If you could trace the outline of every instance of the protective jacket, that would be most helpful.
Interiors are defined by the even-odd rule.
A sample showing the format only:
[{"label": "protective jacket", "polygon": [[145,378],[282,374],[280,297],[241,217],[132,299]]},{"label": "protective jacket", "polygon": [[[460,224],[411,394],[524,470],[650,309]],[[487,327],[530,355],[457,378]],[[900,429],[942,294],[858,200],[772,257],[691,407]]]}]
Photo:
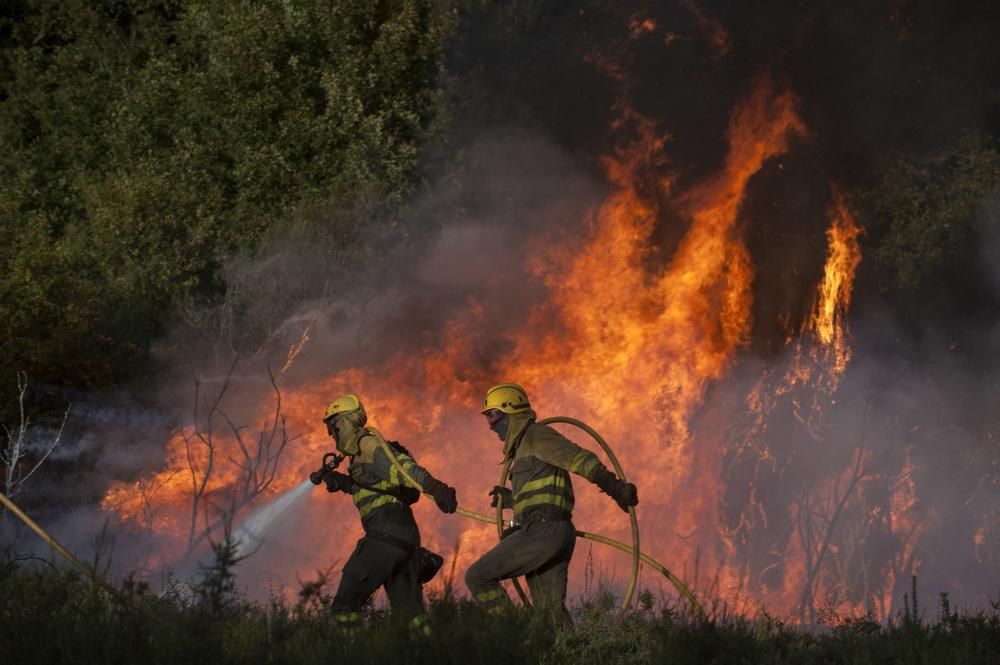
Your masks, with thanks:
[{"label": "protective jacket", "polygon": [[574,495],[569,473],[575,473],[592,482],[599,473],[608,471],[596,455],[572,442],[551,427],[537,424],[535,411],[529,410],[521,413],[510,414],[504,449],[505,459],[513,459],[510,472],[513,501],[513,508],[515,519],[520,522],[530,522],[537,517],[570,519],[574,506]]},{"label": "protective jacket", "polygon": [[[402,538],[416,545],[420,544],[420,536],[407,501],[400,497],[410,491],[417,497],[418,493],[409,488],[376,439],[366,428],[357,432],[355,452],[348,467],[348,473],[354,483],[349,492],[358,511],[366,533],[374,531]],[[428,471],[416,463],[408,451],[398,444],[391,442],[398,460],[405,470],[422,486],[432,477]]]}]

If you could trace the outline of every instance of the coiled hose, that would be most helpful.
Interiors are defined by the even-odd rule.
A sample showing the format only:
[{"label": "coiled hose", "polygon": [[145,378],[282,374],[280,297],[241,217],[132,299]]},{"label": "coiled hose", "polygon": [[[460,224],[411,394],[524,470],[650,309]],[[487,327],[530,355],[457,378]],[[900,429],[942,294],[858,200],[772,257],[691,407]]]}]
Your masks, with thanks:
[{"label": "coiled hose", "polygon": [[[638,575],[638,562],[642,561],[664,576],[688,602],[693,610],[701,617],[705,616],[703,608],[686,585],[664,565],[638,549],[638,526],[634,508],[630,508],[630,521],[632,526],[633,546],[600,535],[578,530],[576,532],[577,537],[601,543],[631,554],[633,559],[632,574],[626,597],[622,605],[622,609],[627,608],[631,601]],[[564,423],[575,425],[590,434],[602,447],[608,455],[620,478],[624,481],[625,477],[620,465],[610,448],[598,433],[581,421],[566,417],[553,417],[538,422],[541,424]],[[385,438],[376,428],[370,426],[366,428],[372,433],[392,464],[409,485],[426,494],[421,486],[404,468]],[[496,518],[458,507],[456,512],[465,517],[483,522],[496,524],[502,533],[502,509],[498,507]],[[528,605],[527,596],[515,578],[513,583],[522,601]],[[501,473],[501,487],[505,484],[511,461],[507,460]]]}]

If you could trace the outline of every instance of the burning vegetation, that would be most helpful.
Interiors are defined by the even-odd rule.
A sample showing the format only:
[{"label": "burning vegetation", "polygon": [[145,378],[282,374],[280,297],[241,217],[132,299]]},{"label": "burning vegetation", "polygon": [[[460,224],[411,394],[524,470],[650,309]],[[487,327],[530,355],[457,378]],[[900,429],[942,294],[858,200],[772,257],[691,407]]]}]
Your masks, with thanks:
[{"label": "burning vegetation", "polygon": [[[918,570],[919,504],[912,460],[873,472],[873,442],[863,422],[854,429],[831,425],[839,400],[854,400],[838,392],[851,359],[851,341],[846,327],[854,279],[861,260],[858,223],[841,188],[830,186],[827,216],[827,255],[811,312],[787,340],[787,350],[764,364],[742,407],[713,412],[690,427],[711,385],[726,385],[751,337],[755,267],[744,240],[743,205],[750,182],[765,164],[786,154],[793,140],[808,141],[795,94],[762,74],[733,109],[727,131],[729,149],[719,170],[681,192],[670,175],[668,141],[656,132],[656,123],[622,105],[616,132],[630,138],[603,160],[609,193],[580,220],[577,244],[559,242],[550,227],[511,268],[544,285],[545,297],[517,320],[501,326],[490,314],[490,301],[476,296],[416,348],[384,353],[382,360],[322,373],[281,391],[262,401],[255,420],[276,423],[302,437],[284,450],[279,468],[261,485],[244,436],[220,408],[168,440],[164,470],[109,489],[102,508],[155,534],[157,546],[148,567],[177,565],[225,511],[298,486],[328,448],[319,420],[324,399],[351,390],[363,395],[374,424],[389,435],[403,439],[429,468],[449,469],[463,506],[481,511],[497,470],[482,460],[500,459],[474,408],[485,385],[511,378],[530,386],[542,414],[568,414],[594,425],[614,446],[645,497],[640,509],[644,547],[697,587],[732,604],[815,621],[818,607],[889,617],[900,590]],[[421,512],[426,541],[451,555],[460,571],[496,539],[490,527]],[[267,563],[269,574],[286,584],[303,567],[321,569],[348,554],[358,527],[339,526],[335,539],[322,532],[295,540],[296,556]],[[613,505],[591,499],[580,503],[575,520],[583,529],[625,538],[627,526]],[[349,506],[316,492],[304,509],[310,521],[350,525]],[[669,257],[651,239],[662,220],[664,202],[680,211],[685,230]],[[609,576],[626,568],[614,552],[593,552],[597,565]],[[483,362],[484,340],[501,340],[504,351]],[[577,565],[572,578],[582,586],[584,571]],[[252,494],[241,487],[254,475]],[[863,552],[878,537],[882,545]]]},{"label": "burning vegetation", "polygon": [[[315,598],[362,533],[349,500],[304,485],[332,445],[321,421],[324,405],[337,394],[358,393],[373,425],[456,488],[461,508],[490,513],[488,492],[500,473],[501,451],[477,408],[487,387],[508,380],[526,386],[540,418],[569,415],[593,426],[610,443],[642,498],[638,510],[642,550],[665,564],[723,616],[766,616],[816,625],[846,616],[919,625],[912,579],[924,575],[967,604],[985,608],[1000,581],[1000,478],[994,426],[958,428],[919,413],[930,403],[945,411],[954,403],[931,378],[912,391],[897,386],[920,378],[924,366],[892,366],[856,332],[858,295],[889,290],[866,265],[905,264],[921,275],[911,247],[935,244],[909,227],[862,257],[862,242],[901,209],[949,226],[966,199],[922,186],[945,171],[976,206],[1000,186],[1000,156],[981,146],[947,163],[888,171],[887,181],[913,183],[919,193],[881,199],[865,190],[838,160],[862,162],[854,152],[830,158],[829,90],[816,91],[800,62],[777,54],[736,65],[749,40],[706,4],[685,0],[661,12],[617,12],[616,34],[595,43],[566,34],[567,48],[535,63],[566,123],[548,120],[551,135],[494,126],[466,144],[458,186],[442,178],[431,192],[387,195],[401,210],[383,227],[365,243],[349,244],[332,278],[308,250],[289,242],[231,269],[276,284],[251,295],[229,284],[207,361],[183,389],[155,387],[182,419],[162,440],[149,433],[161,455],[100,484],[99,515],[121,524],[134,579],[152,580],[168,571],[192,575],[230,533],[253,533],[253,549],[239,548],[239,582],[253,595],[306,593],[305,571],[322,571]],[[439,514],[426,499],[414,507],[426,546],[447,556],[446,571],[428,587],[444,601],[434,619],[444,626],[456,578],[497,540],[494,526]],[[590,594],[595,578],[613,590],[624,585],[628,558],[597,544],[570,567],[571,591]],[[628,542],[629,526],[617,507],[577,481],[576,528]],[[270,312],[253,349],[233,341],[236,317]],[[478,31],[472,10],[455,54],[468,57],[496,34]],[[346,92],[353,84],[323,79],[324,103],[375,108]],[[699,63],[672,73],[667,94],[657,88],[663,52]],[[486,75],[507,83],[503,52],[484,57]],[[674,598],[660,576],[644,568],[639,587]],[[907,48],[917,29],[900,21],[892,33],[894,48]],[[800,45],[819,20],[807,16],[788,42]],[[349,236],[359,204],[329,234]],[[529,93],[546,99],[532,108],[545,128],[549,91]],[[419,242],[407,234],[431,217],[438,218]],[[947,456],[934,447],[955,446],[954,467],[935,468]],[[889,2],[893,24],[907,14],[906,2]],[[163,357],[175,361],[183,345],[169,337]],[[996,168],[996,187],[970,174]],[[374,131],[371,145],[403,145]],[[308,201],[290,213],[308,217],[316,204]],[[570,63],[566,82],[548,71]],[[401,158],[393,153],[382,166],[388,173]],[[717,76],[718,94],[699,91]],[[425,100],[407,118],[429,114]],[[568,91],[586,75],[590,88]],[[327,182],[318,169],[308,187]]]}]

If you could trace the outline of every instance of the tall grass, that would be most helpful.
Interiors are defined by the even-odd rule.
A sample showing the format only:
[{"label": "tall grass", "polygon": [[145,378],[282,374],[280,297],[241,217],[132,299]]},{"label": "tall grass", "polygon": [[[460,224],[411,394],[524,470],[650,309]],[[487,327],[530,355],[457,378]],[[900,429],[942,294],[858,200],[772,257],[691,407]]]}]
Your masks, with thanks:
[{"label": "tall grass", "polygon": [[956,613],[943,595],[937,617],[929,620],[919,615],[915,598],[908,600],[907,610],[885,625],[870,618],[830,618],[822,629],[805,630],[765,616],[754,619],[717,614],[709,619],[696,619],[681,608],[643,593],[635,609],[623,615],[617,608],[617,598],[599,590],[573,605],[574,626],[560,630],[529,611],[514,609],[502,617],[490,617],[449,590],[429,599],[431,638],[415,638],[387,612],[370,607],[366,629],[352,636],[338,632],[328,610],[328,586],[318,582],[305,586],[297,599],[251,602],[239,597],[227,581],[225,552],[221,552],[219,568],[203,571],[203,581],[193,588],[173,581],[162,594],[152,594],[145,584],[130,580],[124,585],[129,601],[113,598],[76,573],[45,564],[10,561],[0,564],[0,650],[4,663],[170,663],[223,665],[227,663],[366,664],[535,663],[546,665],[584,663],[606,665],[658,663],[997,663],[1000,658],[1000,604],[979,612]]}]

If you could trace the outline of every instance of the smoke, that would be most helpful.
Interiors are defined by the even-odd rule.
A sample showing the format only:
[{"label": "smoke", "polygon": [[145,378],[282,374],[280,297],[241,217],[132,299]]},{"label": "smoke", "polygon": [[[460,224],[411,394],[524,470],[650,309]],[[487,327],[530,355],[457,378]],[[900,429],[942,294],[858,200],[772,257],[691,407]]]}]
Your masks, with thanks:
[{"label": "smoke", "polygon": [[[650,546],[685,541],[669,554],[688,574],[699,556],[739,568],[743,594],[758,598],[783,591],[807,545],[822,561],[815,584],[847,595],[829,602],[878,603],[886,613],[917,571],[927,591],[951,591],[972,604],[1000,585],[996,427],[981,424],[1000,401],[996,367],[974,365],[929,323],[915,339],[869,294],[851,320],[854,357],[835,394],[824,394],[816,386],[778,395],[776,388],[798,354],[794,341],[811,309],[823,266],[830,181],[858,187],[872,168],[913,151],[935,150],[982,121],[988,111],[978,94],[997,54],[988,21],[929,2],[855,2],[817,9],[779,2],[765,13],[750,4],[681,3],[671,7],[594,3],[572,13],[545,2],[512,39],[513,16],[493,11],[466,16],[465,39],[454,47],[452,70],[466,78],[469,113],[454,123],[455,162],[430,175],[435,184],[391,219],[328,211],[319,237],[288,229],[271,239],[268,251],[232,262],[226,303],[180,323],[157,349],[163,373],[144,390],[155,406],[74,406],[77,428],[55,462],[59,473],[42,473],[32,493],[60,498],[40,507],[56,535],[86,553],[109,518],[116,537],[114,575],[172,567],[173,538],[162,531],[114,524],[114,514],[95,507],[109,485],[136,482],[165,465],[164,443],[177,428],[195,422],[195,390],[210,401],[225,388],[222,409],[254,441],[268,426],[277,382],[285,409],[301,409],[316,428],[291,432],[290,451],[322,451],[329,446],[319,424],[328,377],[355,378],[358,368],[390,370],[393,362],[439,350],[455,335],[469,338],[460,363],[444,368],[469,395],[480,395],[482,376],[500,376],[514,344],[510,332],[538,324],[553,285],[551,273],[532,262],[569,257],[580,248],[609,189],[603,161],[645,127],[664,140],[663,159],[644,166],[645,194],[656,216],[649,274],[668,263],[688,227],[676,197],[717,170],[726,153],[725,129],[735,103],[763,70],[795,92],[808,134],[752,177],[739,217],[755,269],[752,337],[726,377],[712,385],[691,426],[697,481],[717,471],[725,482],[715,504],[698,504],[705,525],[721,529],[709,553],[704,534],[660,534],[661,515],[685,508],[664,503],[655,478],[639,487]],[[348,507],[315,489],[300,510],[266,535],[261,550],[241,566],[241,582],[255,595],[343,559],[360,530]],[[457,415],[442,421],[443,386],[434,377],[406,374],[407,388],[421,395],[424,411],[399,417],[388,435],[422,443],[417,458],[446,479],[454,454],[477,458],[485,434]],[[438,517],[422,502],[417,515],[437,549],[478,553],[489,535]],[[982,258],[1000,288],[1000,237],[995,200],[981,208]],[[461,491],[485,493],[495,480],[491,463],[463,469]],[[748,399],[759,384],[770,397],[766,427],[757,426]],[[309,463],[288,452],[281,470],[304,478]],[[206,509],[223,510],[228,497],[220,492]],[[193,573],[205,545],[184,565]],[[720,460],[704,452],[722,440]],[[997,327],[982,334],[997,349]],[[625,459],[626,468],[643,466],[643,459]]]},{"label": "smoke", "polygon": [[[587,211],[601,199],[605,188],[545,138],[516,129],[498,129],[480,135],[462,150],[466,164],[461,181],[445,184],[411,203],[401,212],[402,222],[375,220],[360,228],[361,240],[353,257],[327,251],[293,234],[275,240],[271,253],[235,260],[228,273],[232,288],[225,303],[181,322],[156,350],[164,370],[158,383],[136,387],[154,406],[142,406],[131,400],[73,394],[72,427],[46,470],[32,483],[31,496],[51,498],[33,506],[40,518],[72,549],[91,553],[106,521],[116,539],[112,573],[118,576],[180,565],[175,573],[193,575],[208,554],[207,541],[178,565],[176,542],[151,525],[115,525],[115,514],[96,506],[110,484],[130,489],[166,464],[164,444],[178,428],[194,426],[217,437],[229,435],[230,425],[208,411],[217,397],[224,417],[245,430],[245,439],[252,444],[271,425],[266,419],[274,402],[272,376],[286,400],[304,385],[345,369],[385,364],[393,356],[423,353],[442,333],[442,323],[459,319],[471,308],[484,318],[476,352],[484,367],[493,365],[510,350],[509,329],[526,321],[548,291],[525,264],[524,257],[549,244],[569,253],[580,243],[586,229]],[[307,570],[328,551],[356,537],[356,519],[335,529],[315,527],[314,520],[326,521],[313,510],[291,515],[263,538],[264,546],[242,566],[247,580],[266,580],[278,574],[287,585],[290,571]],[[314,431],[289,431],[290,447],[327,448],[321,426]],[[228,496],[207,497],[199,525],[229,506]],[[306,395],[317,425],[324,406],[335,394]],[[158,496],[169,489],[152,482],[140,490],[148,496],[151,522]],[[183,464],[169,479],[190,493],[193,480]],[[293,545],[288,536],[303,528],[314,532],[308,545]],[[420,233],[411,237],[385,228],[397,223]],[[260,584],[251,584],[253,594],[262,593]]]},{"label": "smoke", "polygon": [[[742,583],[751,596],[771,596],[777,606],[792,580],[812,576],[818,590],[814,608],[865,608],[884,618],[898,608],[915,574],[924,593],[948,592],[954,601],[967,607],[982,607],[1000,585],[996,565],[998,486],[996,451],[989,443],[996,434],[980,431],[984,406],[999,399],[995,372],[980,373],[963,366],[947,346],[928,342],[918,364],[902,354],[892,358],[885,353],[886,338],[899,339],[904,332],[882,316],[874,314],[852,321],[853,358],[836,392],[827,395],[815,384],[782,392],[782,375],[801,360],[794,345],[766,359],[743,357],[732,374],[714,389],[693,425],[695,440],[725,439],[727,451],[722,463],[724,489],[717,505],[720,532],[719,557],[743,572]],[[795,597],[793,613],[817,620]],[[764,419],[757,420],[762,410],[754,399],[765,395]],[[819,567],[802,571],[803,560]]]},{"label": "smoke", "polygon": [[[379,248],[378,254],[364,259],[356,271],[335,288],[336,296],[306,305],[292,317],[300,329],[313,321],[316,332],[300,361],[290,370],[289,381],[315,377],[309,368],[315,360],[323,363],[326,370],[385,360],[387,352],[416,351],[427,343],[427,335],[438,334],[442,322],[453,320],[469,306],[470,299],[484,305],[486,318],[506,323],[525,319],[546,291],[526,270],[523,259],[532,247],[553,242],[570,250],[578,244],[582,221],[602,187],[582,172],[568,156],[540,137],[515,130],[500,130],[481,135],[463,151],[467,166],[462,181],[420,199],[402,214],[405,224],[416,236],[397,247]],[[484,361],[502,352],[502,340],[482,339]]]}]

